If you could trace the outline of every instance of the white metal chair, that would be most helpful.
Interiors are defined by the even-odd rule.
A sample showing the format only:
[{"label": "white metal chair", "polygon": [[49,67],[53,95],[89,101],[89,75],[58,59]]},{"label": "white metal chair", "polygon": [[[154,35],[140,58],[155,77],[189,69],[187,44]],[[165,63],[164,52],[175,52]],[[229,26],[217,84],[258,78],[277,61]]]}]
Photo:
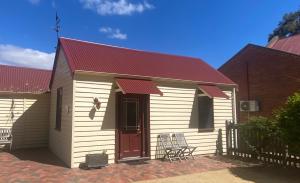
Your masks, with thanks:
[{"label": "white metal chair", "polygon": [[182,150],[181,156],[182,156],[186,159],[190,157],[193,157],[191,158],[195,159],[193,155],[193,153],[196,149],[198,147],[190,146],[189,146],[187,142],[183,133],[174,133],[172,136],[172,141],[179,146]]},{"label": "white metal chair", "polygon": [[170,160],[171,163],[174,160],[179,159],[181,162],[180,154],[182,153],[182,149],[179,147],[173,144],[171,139],[170,134],[164,133],[159,135],[160,142],[162,146],[165,153],[163,158],[167,158],[166,157]]},{"label": "white metal chair", "polygon": [[0,145],[4,145],[8,144],[10,145],[9,148],[11,152],[12,149],[12,144],[13,140],[12,131],[11,129],[4,128],[0,128]]}]

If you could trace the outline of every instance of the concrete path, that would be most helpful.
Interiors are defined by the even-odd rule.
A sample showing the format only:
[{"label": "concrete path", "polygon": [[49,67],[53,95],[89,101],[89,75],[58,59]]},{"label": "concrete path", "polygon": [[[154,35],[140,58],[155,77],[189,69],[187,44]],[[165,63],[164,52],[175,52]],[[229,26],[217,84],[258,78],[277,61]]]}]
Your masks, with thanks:
[{"label": "concrete path", "polygon": [[139,183],[300,183],[300,170],[296,169],[271,168],[264,167],[252,167],[250,168],[232,168],[205,172],[186,175],[166,178],[151,180],[136,182]]}]

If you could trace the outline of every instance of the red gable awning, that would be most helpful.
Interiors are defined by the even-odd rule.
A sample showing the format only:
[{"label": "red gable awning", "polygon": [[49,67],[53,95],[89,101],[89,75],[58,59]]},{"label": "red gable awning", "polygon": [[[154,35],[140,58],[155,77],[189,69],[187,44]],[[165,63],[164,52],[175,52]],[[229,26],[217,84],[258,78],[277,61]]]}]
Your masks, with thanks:
[{"label": "red gable awning", "polygon": [[156,84],[152,81],[145,80],[127,79],[116,79],[116,82],[118,86],[121,90],[123,94],[131,93],[138,94],[157,94],[162,95],[162,92],[157,88]]},{"label": "red gable awning", "polygon": [[204,93],[210,97],[212,98],[213,97],[228,98],[226,99],[230,98],[221,90],[216,86],[212,85],[207,85],[199,84],[199,89]]}]

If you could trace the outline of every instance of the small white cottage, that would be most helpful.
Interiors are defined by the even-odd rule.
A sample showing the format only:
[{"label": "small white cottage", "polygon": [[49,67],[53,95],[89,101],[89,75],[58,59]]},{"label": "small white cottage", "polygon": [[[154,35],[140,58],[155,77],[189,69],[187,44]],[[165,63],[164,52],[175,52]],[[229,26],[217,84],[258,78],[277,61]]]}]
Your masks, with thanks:
[{"label": "small white cottage", "polygon": [[105,150],[109,156],[109,163],[113,163],[128,157],[148,157],[152,159],[157,158],[157,136],[161,133],[184,132],[189,144],[198,147],[195,154],[215,154],[219,128],[224,130],[223,141],[225,149],[225,120],[235,120],[235,83],[201,60],[194,58],[142,51],[64,38],[60,38],[58,44],[50,86],[51,96],[49,145],[51,150],[70,167],[78,167],[80,163],[84,162],[86,154],[99,153]]},{"label": "small white cottage", "polygon": [[49,119],[50,99],[49,84],[51,76],[51,71],[48,70],[34,69],[2,65],[0,65],[0,129],[9,129],[12,131],[13,139],[12,149],[38,147],[47,147],[49,138]]},{"label": "small white cottage", "polygon": [[194,58],[142,51],[64,38],[60,38],[57,47],[53,71],[47,71],[5,66],[0,66],[0,109],[0,128],[12,128],[14,135],[14,148],[34,147],[47,146],[69,167],[77,167],[84,161],[87,154],[106,152],[109,158],[109,163],[115,163],[131,157],[149,158],[154,159],[161,156],[157,143],[158,134],[163,133],[183,132],[189,144],[197,147],[195,154],[212,154],[216,152],[216,142],[219,137],[218,131],[223,129],[223,147],[225,152],[225,120],[235,120],[235,83],[201,60]]}]

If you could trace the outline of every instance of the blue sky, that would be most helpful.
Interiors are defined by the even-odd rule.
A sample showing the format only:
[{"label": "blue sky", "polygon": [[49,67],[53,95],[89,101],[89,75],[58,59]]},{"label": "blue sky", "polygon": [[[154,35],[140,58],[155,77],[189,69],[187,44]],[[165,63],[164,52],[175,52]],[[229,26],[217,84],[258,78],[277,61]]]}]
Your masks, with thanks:
[{"label": "blue sky", "polygon": [[300,6],[299,0],[229,0],[225,1],[215,0],[54,0],[3,0],[0,7],[0,64],[16,65],[40,68],[52,68],[54,53],[54,48],[56,44],[56,37],[53,27],[55,23],[55,10],[57,10],[61,19],[61,36],[114,45],[143,50],[190,56],[200,58],[217,68],[225,62],[248,43],[266,45],[268,35],[277,25],[284,13],[297,10]]}]

